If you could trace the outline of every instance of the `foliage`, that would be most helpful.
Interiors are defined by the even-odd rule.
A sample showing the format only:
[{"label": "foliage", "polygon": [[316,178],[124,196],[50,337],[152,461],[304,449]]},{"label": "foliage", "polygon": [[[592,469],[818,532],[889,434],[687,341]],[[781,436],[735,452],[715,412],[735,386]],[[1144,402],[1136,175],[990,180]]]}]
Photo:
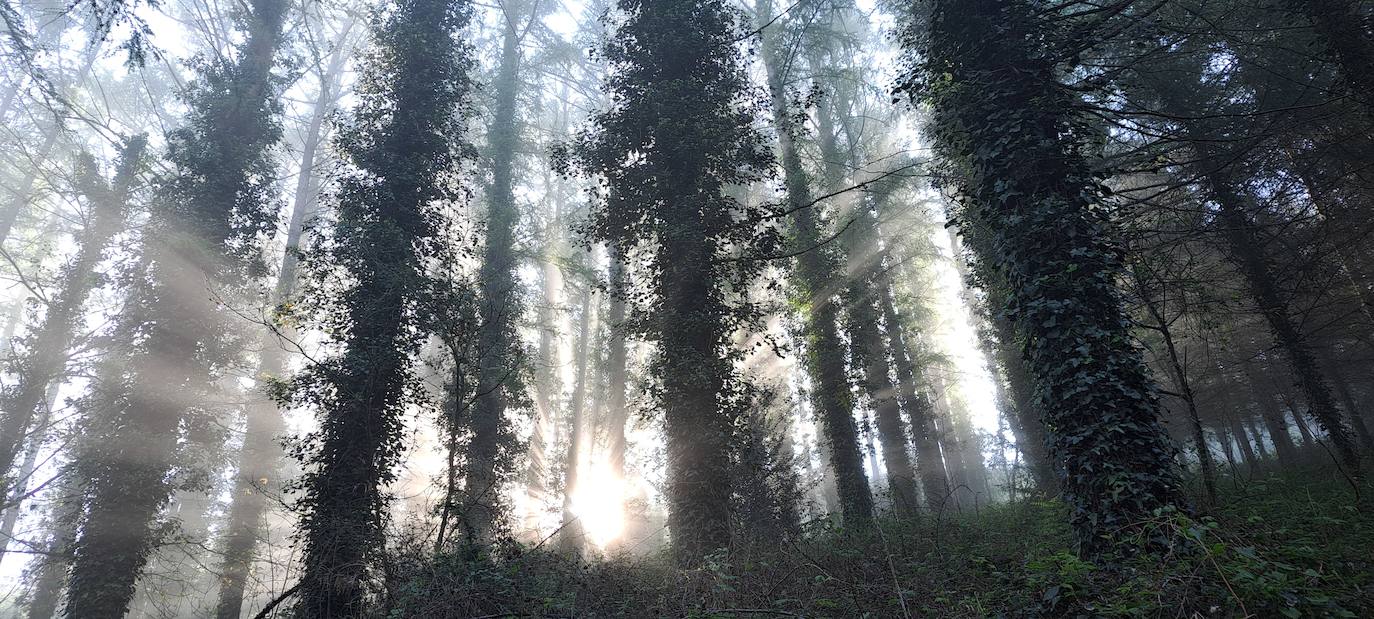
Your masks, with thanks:
[{"label": "foliage", "polygon": [[[664,557],[615,556],[585,561],[566,558],[539,548],[510,547],[473,560],[447,555],[408,564],[393,594],[390,616],[482,616],[495,613],[601,617],[660,616],[718,618],[749,615],[864,617],[921,616],[962,617],[1060,617],[1255,616],[1354,617],[1374,611],[1374,599],[1368,595],[1370,558],[1363,551],[1374,536],[1374,519],[1353,510],[1332,518],[1320,505],[1348,505],[1352,497],[1339,483],[1312,484],[1297,477],[1275,478],[1222,495],[1223,510],[1197,520],[1177,512],[1150,519],[1128,543],[1149,544],[1144,537],[1166,537],[1174,544],[1163,554],[1142,553],[1115,567],[1101,567],[1076,558],[1062,503],[1021,501],[943,520],[879,519],[879,529],[863,536],[820,529],[770,553],[747,557],[714,554],[698,568],[678,573]],[[1269,499],[1252,500],[1258,491]],[[1312,531],[1294,536],[1296,528]]]},{"label": "foliage", "polygon": [[302,592],[297,609],[302,616],[356,615],[366,602],[373,559],[383,543],[389,498],[386,491],[404,452],[403,417],[408,407],[428,404],[416,377],[414,359],[426,334],[432,331],[429,299],[437,285],[427,271],[431,261],[442,261],[444,249],[437,242],[443,207],[462,196],[451,177],[471,153],[461,140],[470,113],[470,54],[457,34],[469,19],[469,5],[457,0],[402,0],[379,13],[372,46],[358,90],[361,101],[336,141],[351,167],[333,198],[338,212],[331,234],[305,263],[312,280],[308,294],[337,355],[314,364],[294,380],[288,399],[319,412],[320,427],[295,453],[309,468],[302,482],[305,492],[297,507],[303,513],[300,534],[305,550]]},{"label": "foliage", "polygon": [[734,330],[758,325],[759,311],[745,296],[764,267],[749,256],[769,253],[779,241],[772,210],[736,200],[731,188],[761,179],[774,161],[753,121],[762,109],[743,69],[739,50],[738,15],[720,0],[622,0],[616,31],[599,51],[611,67],[603,87],[613,104],[592,118],[592,129],[555,155],[558,167],[596,179],[592,211],[582,230],[587,240],[606,242],[626,257],[648,255],[634,267],[643,273],[651,288],[636,295],[628,328],[658,344],[653,372],[659,379],[657,397],[663,408],[668,452],[670,525],[683,562],[696,564],[706,552],[729,543],[730,484],[729,471],[734,428],[748,405],[748,396],[731,365],[741,352],[727,344]]},{"label": "foliage", "polygon": [[1057,39],[1047,35],[1031,4],[1017,0],[979,0],[969,3],[933,2],[927,32],[909,34],[905,45],[916,60],[898,89],[932,106],[931,129],[947,171],[946,181],[961,200],[958,222],[979,230],[973,250],[1005,276],[1010,291],[1004,310],[1025,338],[1025,355],[1034,375],[1037,399],[1079,544],[1085,555],[1098,557],[1115,552],[1115,538],[1139,519],[1179,503],[1172,447],[1157,418],[1158,407],[1148,370],[1134,344],[1116,283],[1122,265],[1111,222],[1101,204],[1107,192],[1087,160],[1094,128],[1073,112],[1076,95],[1059,84],[1057,74],[1074,67],[1061,65]]}]

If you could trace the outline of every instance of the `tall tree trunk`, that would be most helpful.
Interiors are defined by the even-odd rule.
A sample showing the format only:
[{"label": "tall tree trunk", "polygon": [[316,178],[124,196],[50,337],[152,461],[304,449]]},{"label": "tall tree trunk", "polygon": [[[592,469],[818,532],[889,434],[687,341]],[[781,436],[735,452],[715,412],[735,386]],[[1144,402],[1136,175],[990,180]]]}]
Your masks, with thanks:
[{"label": "tall tree trunk", "polygon": [[628,380],[627,367],[627,348],[625,334],[626,305],[624,295],[628,293],[624,262],[617,249],[612,248],[610,252],[610,279],[611,285],[607,318],[608,338],[608,349],[606,370],[608,395],[606,412],[608,436],[607,443],[608,458],[612,474],[616,480],[623,480],[625,475],[625,461],[627,448],[626,429],[628,414],[626,389]]},{"label": "tall tree trunk", "polygon": [[30,568],[33,580],[33,587],[29,598],[26,618],[31,619],[54,619],[62,600],[62,590],[66,580],[72,546],[76,539],[81,499],[79,492],[66,483],[59,483],[54,489],[49,511],[48,538],[44,546],[45,552],[36,559]]},{"label": "tall tree trunk", "polygon": [[576,352],[574,384],[568,421],[568,445],[564,460],[563,522],[559,543],[561,550],[573,554],[580,554],[584,543],[584,525],[573,511],[574,496],[578,488],[584,426],[584,411],[588,393],[589,360],[593,334],[592,317],[594,310],[591,282],[583,282]]},{"label": "tall tree trunk", "polygon": [[883,326],[891,346],[897,373],[899,390],[898,398],[908,415],[912,429],[914,450],[917,460],[916,465],[926,505],[933,511],[939,511],[949,494],[948,473],[940,452],[934,422],[935,410],[928,394],[919,386],[920,379],[913,350],[908,344],[903,321],[895,306],[889,283],[879,293],[879,304],[883,312]]},{"label": "tall tree trunk", "polygon": [[[558,409],[558,401],[562,391],[558,368],[563,366],[558,336],[563,312],[559,309],[563,301],[563,276],[557,262],[565,252],[562,184],[554,179],[551,170],[544,179],[552,197],[553,214],[544,230],[545,238],[541,268],[542,300],[538,307],[538,327],[539,331],[538,360],[534,374],[535,418],[526,451],[525,489],[531,508],[526,512],[525,529],[538,535],[540,509],[548,495],[548,453],[549,439]],[[567,113],[566,104],[559,112],[560,135],[566,131]]]},{"label": "tall tree trunk", "polygon": [[[275,328],[263,336],[256,377],[260,385],[258,399],[247,406],[244,443],[241,450],[231,497],[220,570],[220,583],[215,613],[216,619],[237,619],[241,614],[245,590],[258,541],[264,533],[262,520],[269,504],[265,491],[277,482],[282,452],[277,440],[283,421],[281,412],[265,391],[267,381],[278,380],[286,373],[287,355],[280,338],[291,336],[292,330],[285,326],[280,334]],[[278,305],[289,301],[297,287],[299,258],[307,218],[317,203],[319,180],[315,172],[315,159],[325,135],[325,123],[332,113],[339,96],[338,85],[347,58],[344,54],[355,19],[350,18],[335,43],[326,65],[320,75],[320,88],[303,142],[284,250],[270,301]]]},{"label": "tall tree trunk", "polygon": [[463,111],[471,102],[472,84],[466,72],[472,62],[466,45],[456,38],[468,22],[470,8],[464,0],[403,0],[379,14],[373,26],[375,52],[363,66],[355,127],[338,146],[360,171],[341,180],[336,201],[335,245],[321,257],[345,268],[352,283],[338,294],[332,318],[348,327],[330,334],[339,355],[317,369],[302,396],[319,409],[320,429],[300,504],[306,511],[298,534],[304,545],[296,615],[302,619],[366,616],[377,578],[390,507],[387,486],[394,481],[405,450],[405,418],[416,395],[415,359],[421,351],[435,283],[428,262],[438,257],[427,250],[439,236],[443,221],[429,206],[452,196],[448,176],[466,162],[461,136],[469,128]]},{"label": "tall tree trunk", "polygon": [[1080,552],[1091,559],[1113,555],[1118,541],[1161,508],[1181,504],[1172,447],[1158,419],[1158,408],[1145,364],[1133,343],[1116,280],[1120,270],[1120,255],[1112,240],[1111,225],[1095,201],[1099,185],[1073,136],[1078,134],[1074,95],[1060,87],[1058,58],[1043,57],[1035,42],[1039,26],[1031,4],[1020,0],[938,0],[935,5],[921,78],[949,80],[933,100],[936,145],[942,155],[970,173],[962,182],[966,218],[989,242],[971,244],[978,254],[1006,276],[1019,331],[1026,336],[1029,359],[1055,459],[1064,472],[1062,486]]},{"label": "tall tree trunk", "polygon": [[[822,244],[822,233],[807,176],[794,141],[794,128],[790,119],[782,69],[786,59],[782,58],[774,37],[764,32],[763,56],[772,103],[772,118],[777,128],[788,204],[791,211],[792,241],[801,253],[796,260],[795,272],[802,297],[806,346],[806,368],[813,380],[812,397],[829,451],[839,493],[842,516],[847,527],[867,527],[873,517],[873,502],[860,451],[846,371],[844,346],[839,333],[839,307],[836,301],[840,271],[837,258]],[[756,6],[757,14],[766,20],[772,13],[770,0],[760,0]]]},{"label": "tall tree trunk", "polygon": [[79,236],[77,253],[62,269],[57,294],[49,305],[42,323],[29,340],[23,351],[12,360],[9,368],[17,378],[0,393],[0,473],[6,476],[0,487],[0,496],[9,496],[14,481],[8,477],[23,447],[23,443],[35,416],[43,413],[46,392],[65,370],[68,350],[73,343],[87,298],[102,280],[94,270],[104,257],[107,245],[123,228],[129,193],[136,180],[146,142],[142,136],[129,140],[121,149],[120,162],[112,183],[108,184],[101,178],[93,160],[85,160],[78,182],[91,207],[88,226]]},{"label": "tall tree trunk", "polygon": [[1296,463],[1298,459],[1297,450],[1288,431],[1286,422],[1275,401],[1276,393],[1268,386],[1270,382],[1267,376],[1258,374],[1254,364],[1242,359],[1240,365],[1242,374],[1258,407],[1261,419],[1274,445],[1276,455],[1280,462],[1286,464]]},{"label": "tall tree trunk", "polygon": [[521,89],[520,75],[522,31],[517,30],[521,15],[507,14],[504,20],[503,46],[494,88],[495,99],[493,120],[488,130],[488,151],[492,172],[492,184],[488,189],[485,249],[480,270],[479,364],[476,401],[472,412],[465,519],[470,544],[489,542],[496,520],[503,510],[499,486],[502,473],[498,468],[504,436],[508,431],[505,413],[519,361],[515,328],[521,309],[515,274],[514,231],[519,219],[514,196],[514,171],[515,155],[520,140],[517,115],[518,95]]},{"label": "tall tree trunk", "polygon": [[1227,419],[1229,426],[1231,435],[1234,439],[1242,454],[1244,463],[1249,466],[1254,466],[1257,462],[1257,457],[1252,445],[1251,441],[1236,411],[1232,410],[1227,413]]},{"label": "tall tree trunk", "polygon": [[[1206,177],[1211,194],[1218,203],[1218,215],[1231,251],[1257,305],[1296,379],[1296,383],[1309,408],[1308,412],[1331,437],[1341,461],[1352,475],[1360,476],[1360,455],[1334,401],[1328,382],[1321,372],[1307,337],[1298,327],[1289,311],[1289,304],[1274,279],[1271,266],[1260,239],[1246,211],[1242,197],[1236,191],[1234,182],[1225,170],[1215,170]],[[1212,145],[1190,131],[1190,139],[1206,161],[1225,161]]]},{"label": "tall tree trunk", "polygon": [[[872,243],[877,233],[877,222],[868,204],[859,201],[850,211],[855,223],[841,238],[843,251],[850,263],[845,270],[847,322],[854,364],[862,373],[860,387],[872,409],[879,442],[882,449],[885,478],[895,509],[901,513],[913,513],[918,505],[915,467],[907,451],[908,437],[906,423],[901,416],[898,387],[890,377],[889,350],[883,339],[877,295],[886,293],[883,269],[889,266],[885,251],[866,251],[862,246]],[[834,106],[823,104],[817,112],[819,144],[823,161],[823,191],[827,194],[839,193],[844,182],[843,157],[837,144],[836,128],[833,120]],[[870,465],[876,477],[880,471],[875,462]],[[812,58],[813,65],[819,63],[820,58]]]}]

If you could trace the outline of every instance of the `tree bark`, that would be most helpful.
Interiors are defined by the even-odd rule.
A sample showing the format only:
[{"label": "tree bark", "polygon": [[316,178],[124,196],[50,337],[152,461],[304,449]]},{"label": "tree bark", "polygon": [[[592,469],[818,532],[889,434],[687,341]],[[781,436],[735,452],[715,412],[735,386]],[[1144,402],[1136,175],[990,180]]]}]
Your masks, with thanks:
[{"label": "tree bark", "polygon": [[[811,377],[813,401],[830,454],[831,466],[835,473],[843,520],[846,526],[861,528],[868,526],[873,516],[873,502],[860,451],[846,371],[844,346],[839,333],[839,307],[836,300],[840,272],[836,260],[821,243],[822,234],[811,196],[811,190],[794,139],[794,128],[789,117],[781,58],[774,37],[765,31],[762,53],[772,102],[772,118],[777,129],[788,205],[791,211],[792,239],[797,248],[806,250],[797,257],[795,273],[803,303],[806,368]],[[763,19],[772,14],[771,1],[759,0],[755,11]]]},{"label": "tree bark", "polygon": [[488,131],[488,154],[492,171],[492,182],[488,189],[485,249],[479,275],[480,299],[477,396],[471,419],[465,522],[470,544],[482,544],[490,541],[496,521],[504,510],[498,486],[503,472],[499,470],[499,454],[508,431],[505,413],[511,394],[507,392],[517,374],[518,358],[515,324],[521,310],[515,274],[514,233],[519,218],[514,195],[514,167],[516,150],[520,142],[517,114],[523,32],[517,29],[520,15],[505,16],[502,52],[494,85],[495,99],[493,119]]},{"label": "tree bark", "polygon": [[[245,590],[258,541],[263,534],[262,521],[268,506],[266,490],[277,481],[282,452],[276,440],[282,427],[281,411],[260,386],[258,399],[247,406],[244,443],[240,455],[232,492],[220,571],[220,582],[215,613],[216,619],[237,619],[241,614]],[[314,170],[318,150],[324,139],[326,121],[332,113],[339,96],[337,89],[346,59],[344,52],[355,20],[350,19],[335,43],[326,66],[320,76],[320,89],[303,143],[285,245],[276,282],[270,301],[275,304],[285,303],[295,294],[299,260],[306,220],[316,206],[319,182]],[[286,371],[287,357],[280,338],[292,335],[289,326],[279,333],[274,329],[263,336],[256,378],[260,384],[281,378]]]}]

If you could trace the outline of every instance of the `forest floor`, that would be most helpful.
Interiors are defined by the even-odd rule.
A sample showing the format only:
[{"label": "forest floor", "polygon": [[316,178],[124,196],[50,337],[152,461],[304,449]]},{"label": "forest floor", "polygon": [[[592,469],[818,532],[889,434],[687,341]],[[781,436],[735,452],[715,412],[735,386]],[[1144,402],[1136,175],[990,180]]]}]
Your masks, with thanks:
[{"label": "forest floor", "polygon": [[880,530],[864,535],[821,529],[796,542],[745,558],[707,561],[702,568],[686,571],[670,569],[664,557],[617,557],[572,561],[552,551],[511,549],[503,559],[450,557],[410,563],[392,594],[391,617],[1098,617],[1374,617],[1374,514],[1357,511],[1351,487],[1334,471],[1310,470],[1305,473],[1221,479],[1219,506],[1191,517],[1173,514],[1148,523],[1140,537],[1169,540],[1169,550],[1162,554],[1143,554],[1108,568],[1080,562],[1072,551],[1065,506],[1053,501],[1024,501],[944,518],[884,519]]}]

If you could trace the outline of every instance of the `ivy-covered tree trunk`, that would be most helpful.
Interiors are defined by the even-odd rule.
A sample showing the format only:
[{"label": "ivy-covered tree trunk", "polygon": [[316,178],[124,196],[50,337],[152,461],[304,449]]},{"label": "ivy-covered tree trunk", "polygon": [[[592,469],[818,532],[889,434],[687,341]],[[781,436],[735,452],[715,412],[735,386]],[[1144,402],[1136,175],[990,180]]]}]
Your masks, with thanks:
[{"label": "ivy-covered tree trunk", "polygon": [[469,21],[470,7],[464,0],[398,0],[374,25],[373,50],[367,58],[357,91],[361,101],[336,144],[353,168],[336,192],[337,213],[332,244],[313,267],[321,270],[318,287],[331,280],[334,273],[352,282],[342,292],[332,287],[312,288],[332,310],[331,331],[340,356],[313,367],[297,382],[291,398],[318,409],[321,425],[308,452],[300,532],[304,550],[296,614],[301,617],[352,617],[364,615],[377,578],[374,561],[383,548],[390,501],[385,489],[394,479],[405,448],[403,415],[424,398],[413,369],[424,335],[433,282],[425,268],[432,258],[440,217],[433,205],[458,198],[446,180],[466,155],[462,139],[470,112],[470,54],[457,35]]},{"label": "ivy-covered tree trunk", "polygon": [[[249,573],[262,530],[262,518],[269,505],[266,486],[277,484],[282,451],[277,441],[283,425],[282,412],[270,398],[268,382],[282,379],[288,359],[279,335],[275,330],[263,336],[256,377],[260,385],[258,399],[247,406],[244,440],[233,485],[220,571],[220,583],[215,614],[218,619],[235,619],[240,616]],[[320,77],[320,88],[302,146],[285,245],[276,282],[270,300],[277,304],[287,303],[295,292],[306,219],[315,207],[320,183],[314,168],[316,156],[325,136],[325,124],[338,98],[337,86],[344,68],[346,43],[354,22],[350,21],[341,34]]]},{"label": "ivy-covered tree trunk", "polygon": [[[964,251],[964,243],[957,226],[948,226],[949,237],[962,285],[968,287],[977,282],[984,282],[986,296],[981,309],[988,327],[980,330],[981,347],[993,368],[994,380],[1004,380],[1009,409],[1004,414],[1036,487],[1047,496],[1058,492],[1058,483],[1051,458],[1047,452],[1044,424],[1036,407],[1033,381],[1022,352],[1022,347],[1014,322],[1002,310],[1008,303],[1005,279],[993,268],[989,268]],[[972,295],[964,294],[972,305]]]},{"label": "ivy-covered tree trunk", "polygon": [[[777,129],[787,202],[792,230],[791,240],[797,252],[794,280],[801,298],[805,355],[804,365],[812,381],[811,396],[829,452],[831,467],[835,473],[844,524],[853,527],[866,527],[873,517],[873,501],[860,450],[845,362],[845,347],[840,335],[840,258],[824,243],[818,211],[822,206],[813,204],[810,181],[801,161],[795,140],[796,127],[791,119],[781,67],[787,62],[780,55],[775,36],[765,30],[762,53],[772,104],[772,119]],[[761,0],[755,8],[761,20],[771,19],[771,1]]]},{"label": "ivy-covered tree trunk", "polygon": [[1099,205],[1099,185],[1080,151],[1079,137],[1087,129],[1072,119],[1073,96],[1057,84],[1060,68],[1037,47],[1041,40],[1034,8],[1021,0],[938,0],[932,5],[923,63],[902,88],[932,104],[934,136],[940,155],[961,174],[965,225],[982,228],[990,237],[990,253],[978,256],[1006,275],[1011,301],[1009,309],[1026,341],[1029,360],[1053,455],[1062,471],[1062,487],[1080,553],[1095,559],[1113,554],[1115,542],[1159,509],[1178,505],[1179,487],[1172,448],[1157,418],[1158,406],[1142,358],[1133,343],[1116,281],[1120,271],[1120,252],[1111,241],[1111,227]]},{"label": "ivy-covered tree trunk", "polygon": [[190,113],[187,125],[169,135],[169,157],[176,171],[163,189],[151,223],[144,228],[143,268],[133,280],[117,326],[131,348],[120,353],[125,366],[92,389],[85,406],[92,419],[74,463],[76,475],[86,486],[87,508],[74,548],[65,615],[72,617],[123,617],[132,598],[136,582],[158,537],[154,521],[180,481],[169,475],[177,468],[196,471],[200,455],[178,449],[183,429],[207,427],[217,410],[206,403],[216,377],[235,364],[237,345],[226,329],[226,310],[215,303],[214,296],[234,296],[260,267],[251,239],[275,227],[270,185],[276,171],[269,152],[279,139],[277,81],[270,75],[288,5],[277,0],[254,0],[243,17],[246,37],[234,59],[211,63],[189,96]]},{"label": "ivy-covered tree trunk", "polygon": [[631,323],[658,345],[653,364],[666,441],[668,524],[675,558],[680,565],[697,566],[713,551],[731,547],[731,477],[736,432],[750,402],[733,365],[739,354],[730,347],[730,333],[754,325],[755,310],[741,294],[762,269],[759,261],[727,259],[727,252],[772,252],[778,244],[774,228],[762,225],[774,212],[736,200],[729,188],[756,182],[773,161],[753,123],[755,109],[747,98],[748,83],[736,44],[741,39],[736,14],[721,0],[620,0],[617,6],[624,17],[601,49],[613,69],[603,86],[610,102],[569,150],[565,167],[600,180],[603,190],[593,193],[593,208],[586,228],[589,238],[610,243],[625,257],[641,246],[648,250],[644,277],[648,290]]},{"label": "ivy-covered tree trunk", "polygon": [[521,88],[520,76],[522,32],[518,28],[519,16],[508,13],[504,20],[503,48],[494,86],[495,98],[493,119],[488,131],[488,152],[492,173],[492,183],[488,188],[484,255],[479,274],[480,300],[479,364],[476,400],[472,409],[464,519],[470,543],[489,542],[493,526],[503,510],[500,486],[506,473],[502,452],[509,440],[505,414],[519,380],[519,342],[515,330],[522,304],[515,276],[516,260],[513,235],[520,216],[515,205],[513,172],[519,137],[517,118],[517,97]]},{"label": "ivy-covered tree trunk", "polygon": [[51,385],[64,372],[68,353],[81,322],[83,309],[88,296],[102,279],[95,270],[112,238],[122,230],[130,192],[136,179],[146,142],[143,136],[130,139],[122,146],[119,163],[112,181],[108,184],[102,179],[93,159],[84,157],[77,175],[77,184],[90,206],[87,225],[78,238],[77,252],[62,269],[56,294],[48,305],[42,323],[22,345],[22,351],[11,360],[8,369],[16,378],[0,392],[0,465],[0,475],[6,475],[0,486],[0,496],[9,496],[15,481],[8,477],[22,451],[34,418],[45,406],[45,396]]}]

